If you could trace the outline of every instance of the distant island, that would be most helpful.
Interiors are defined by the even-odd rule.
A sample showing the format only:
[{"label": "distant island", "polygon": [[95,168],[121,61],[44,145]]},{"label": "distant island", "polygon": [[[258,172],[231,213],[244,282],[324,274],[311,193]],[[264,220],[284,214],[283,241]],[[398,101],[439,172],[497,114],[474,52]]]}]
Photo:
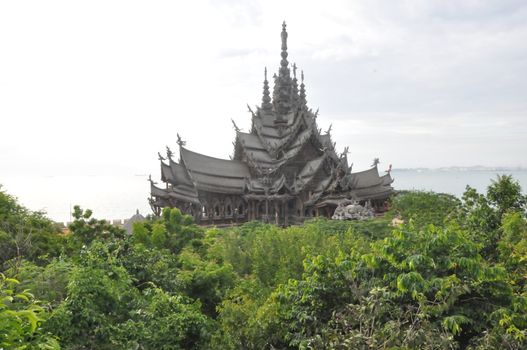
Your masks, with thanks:
[{"label": "distant island", "polygon": [[527,171],[527,168],[519,166],[517,167],[496,167],[488,166],[477,165],[473,166],[455,166],[432,168],[423,167],[415,168],[395,168],[394,166],[394,171],[443,171],[456,172],[477,171],[496,171],[500,172],[513,171]]}]

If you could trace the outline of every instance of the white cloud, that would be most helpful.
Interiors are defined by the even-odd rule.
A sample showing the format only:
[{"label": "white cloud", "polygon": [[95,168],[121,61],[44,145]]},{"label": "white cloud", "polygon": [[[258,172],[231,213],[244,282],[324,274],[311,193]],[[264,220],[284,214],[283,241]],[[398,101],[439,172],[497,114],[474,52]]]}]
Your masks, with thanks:
[{"label": "white cloud", "polygon": [[212,1],[176,2],[93,1],[88,3],[65,1],[1,2],[0,7],[0,117],[1,121],[0,172],[38,171],[46,174],[68,172],[113,172],[158,173],[157,151],[163,151],[166,144],[175,147],[175,132],[179,132],[193,150],[225,158],[231,153],[233,134],[230,119],[234,118],[241,127],[249,128],[250,118],[245,105],[260,103],[263,66],[274,72],[279,64],[280,26],[283,19],[288,21],[290,60],[305,70],[309,104],[315,109],[320,106],[322,127],[334,123],[333,134],[338,145],[352,145],[354,161],[366,167],[375,155],[401,166],[440,166],[453,164],[526,165],[524,155],[527,150],[527,82],[524,78],[527,68],[527,7],[523,1],[416,2],[356,1],[333,1],[322,4],[314,1],[231,1],[218,3]]}]

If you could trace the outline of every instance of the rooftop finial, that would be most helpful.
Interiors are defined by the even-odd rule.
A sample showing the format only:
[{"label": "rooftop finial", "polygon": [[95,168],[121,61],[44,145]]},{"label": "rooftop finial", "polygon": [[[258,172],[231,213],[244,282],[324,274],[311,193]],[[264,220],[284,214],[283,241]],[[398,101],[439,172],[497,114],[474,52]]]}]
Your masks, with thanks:
[{"label": "rooftop finial", "polygon": [[272,108],[271,99],[269,89],[269,85],[267,79],[267,69],[265,66],[264,73],[264,85],[263,89],[262,106],[262,110],[266,111],[270,111]]},{"label": "rooftop finial", "polygon": [[172,160],[172,157],[174,153],[173,153],[169,147],[170,146],[166,146],[166,154],[168,159],[171,160]]},{"label": "rooftop finial", "polygon": [[282,31],[281,35],[282,39],[282,50],[287,50],[287,37],[288,35],[286,30],[286,26],[287,26],[285,21],[284,19],[282,26]]},{"label": "rooftop finial", "polygon": [[282,25],[281,40],[281,51],[282,49],[281,55],[282,59],[281,61],[280,76],[284,77],[289,75],[287,56],[288,56],[287,49],[287,40],[288,34],[286,30],[286,25],[285,20]]},{"label": "rooftop finial", "polygon": [[176,143],[181,147],[185,146],[186,145],[186,141],[183,141],[180,135],[179,134],[178,132],[177,135],[177,141]]},{"label": "rooftop finial", "polygon": [[279,71],[277,79],[275,80],[275,84],[273,92],[273,108],[277,113],[275,123],[283,123],[288,122],[282,118],[289,113],[293,105],[292,86],[293,82],[290,75],[289,64],[287,60],[288,55],[287,50],[287,39],[288,35],[286,29],[285,20],[282,25],[281,40],[281,58]]},{"label": "rooftop finial", "polygon": [[231,121],[236,132],[239,132],[241,130],[237,125],[233,119],[231,117]]},{"label": "rooftop finial", "polygon": [[302,69],[301,74],[301,79],[300,90],[299,95],[301,104],[305,106],[306,106],[307,102],[306,98],[306,94],[304,80],[304,74]]},{"label": "rooftop finial", "polygon": [[292,67],[293,69],[293,77],[292,84],[293,98],[295,101],[295,102],[299,100],[298,82],[296,73],[297,69],[296,63],[293,63]]}]

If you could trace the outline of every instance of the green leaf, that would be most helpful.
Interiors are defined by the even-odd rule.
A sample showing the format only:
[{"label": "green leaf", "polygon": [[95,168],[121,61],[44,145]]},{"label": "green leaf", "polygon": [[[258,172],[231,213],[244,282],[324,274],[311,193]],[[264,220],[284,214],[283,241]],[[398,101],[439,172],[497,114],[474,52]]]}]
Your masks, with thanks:
[{"label": "green leaf", "polygon": [[459,335],[461,333],[462,329],[462,325],[469,324],[473,323],[472,322],[469,318],[463,315],[452,315],[454,316],[449,316],[444,318],[442,322],[443,327],[451,332],[455,335]]}]

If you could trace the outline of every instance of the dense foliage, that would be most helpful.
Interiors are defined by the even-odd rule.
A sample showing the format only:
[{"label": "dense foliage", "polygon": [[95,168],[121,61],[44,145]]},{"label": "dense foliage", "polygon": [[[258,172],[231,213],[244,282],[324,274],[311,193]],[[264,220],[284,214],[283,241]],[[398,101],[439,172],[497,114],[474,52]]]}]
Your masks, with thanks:
[{"label": "dense foliage", "polygon": [[[404,192],[392,198],[391,209],[385,216],[362,222],[345,222],[316,219],[299,226],[283,228],[256,222],[226,229],[198,227],[177,209],[165,209],[161,217],[134,224],[132,235],[103,221],[94,219],[90,211],[76,207],[69,234],[64,235],[43,214],[30,212],[18,204],[15,198],[0,192],[0,248],[1,252],[0,309],[0,348],[131,349],[521,349],[527,348],[527,241],[526,198],[517,182],[509,176],[500,176],[492,183],[484,195],[469,187],[461,200],[451,196],[426,192]],[[393,227],[393,218],[398,218],[405,223]]]}]

